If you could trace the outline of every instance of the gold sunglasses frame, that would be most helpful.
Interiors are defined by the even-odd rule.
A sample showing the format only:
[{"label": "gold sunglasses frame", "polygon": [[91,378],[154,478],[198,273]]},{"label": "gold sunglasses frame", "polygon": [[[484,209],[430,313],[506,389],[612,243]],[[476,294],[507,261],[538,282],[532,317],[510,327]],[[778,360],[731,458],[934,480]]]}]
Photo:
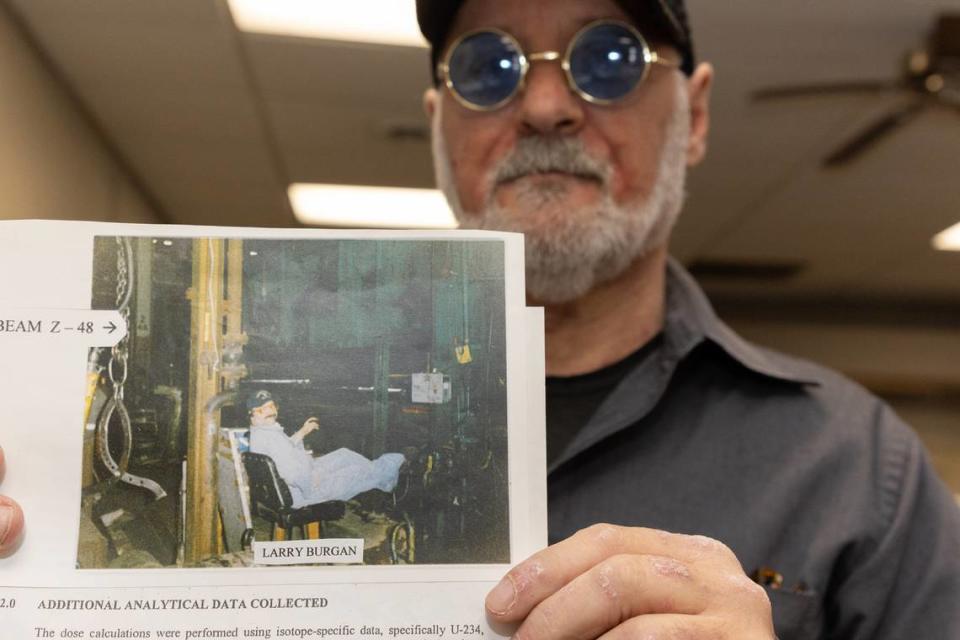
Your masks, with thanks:
[{"label": "gold sunglasses frame", "polygon": [[[664,57],[650,47],[647,41],[635,27],[621,20],[601,19],[590,22],[578,30],[571,38],[563,55],[558,51],[545,51],[526,54],[517,39],[508,32],[495,28],[480,28],[465,33],[457,38],[448,48],[442,60],[437,64],[437,74],[451,95],[463,106],[471,110],[485,112],[500,109],[511,101],[524,89],[527,76],[532,62],[559,60],[570,89],[588,103],[606,106],[619,102],[644,83],[653,64],[657,64],[674,69],[680,68],[680,62]],[[570,66],[570,56],[576,43],[583,34],[591,29],[603,25],[614,25],[627,29],[637,40],[641,46],[645,64],[644,71],[640,78],[627,94],[618,98],[610,99],[597,98],[581,90],[575,83]],[[518,53],[521,68],[520,79],[513,91],[503,99],[490,106],[478,105],[468,100],[458,93],[450,76],[450,61],[458,46],[467,39],[480,33],[494,33],[508,40],[515,48]]]}]

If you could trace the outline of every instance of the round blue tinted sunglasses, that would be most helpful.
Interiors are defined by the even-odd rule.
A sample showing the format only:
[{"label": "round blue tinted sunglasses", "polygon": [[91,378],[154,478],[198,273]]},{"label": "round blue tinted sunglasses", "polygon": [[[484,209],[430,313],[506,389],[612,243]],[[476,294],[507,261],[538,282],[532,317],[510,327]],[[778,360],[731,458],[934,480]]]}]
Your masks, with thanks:
[{"label": "round blue tinted sunglasses", "polygon": [[505,105],[522,90],[531,62],[559,60],[571,89],[588,102],[596,104],[611,104],[625,97],[647,77],[652,64],[658,64],[677,69],[680,63],[663,57],[651,49],[641,34],[629,24],[613,20],[599,20],[586,25],[575,34],[563,55],[558,50],[525,54],[516,39],[504,31],[493,29],[471,31],[458,38],[449,48],[444,58],[438,65],[438,76],[457,100],[467,108],[483,111],[495,110]]}]

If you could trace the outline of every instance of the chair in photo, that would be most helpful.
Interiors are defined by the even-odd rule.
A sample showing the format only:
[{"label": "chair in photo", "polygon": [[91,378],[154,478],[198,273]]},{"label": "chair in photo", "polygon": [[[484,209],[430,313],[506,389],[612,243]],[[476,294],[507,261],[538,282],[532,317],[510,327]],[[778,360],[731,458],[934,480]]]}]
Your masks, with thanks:
[{"label": "chair in photo", "polygon": [[292,539],[293,529],[299,529],[301,538],[306,539],[307,527],[315,523],[319,524],[319,536],[323,538],[325,522],[342,518],[345,512],[345,504],[341,501],[331,501],[294,508],[293,501],[288,485],[280,476],[272,459],[268,456],[247,451],[242,454],[243,462],[249,481],[252,514],[263,518],[272,524],[271,540],[279,540]]}]

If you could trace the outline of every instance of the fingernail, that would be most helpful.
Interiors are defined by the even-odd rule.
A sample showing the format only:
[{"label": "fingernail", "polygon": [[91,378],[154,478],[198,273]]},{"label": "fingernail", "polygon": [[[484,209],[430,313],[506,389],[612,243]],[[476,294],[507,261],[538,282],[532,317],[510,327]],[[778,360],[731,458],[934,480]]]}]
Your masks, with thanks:
[{"label": "fingernail", "polygon": [[6,540],[7,535],[13,522],[14,514],[14,510],[12,507],[4,505],[0,505],[0,549],[2,549],[7,541]]},{"label": "fingernail", "polygon": [[517,595],[516,589],[513,580],[508,574],[500,582],[487,596],[486,603],[488,610],[492,613],[500,615],[507,613],[516,603]]}]

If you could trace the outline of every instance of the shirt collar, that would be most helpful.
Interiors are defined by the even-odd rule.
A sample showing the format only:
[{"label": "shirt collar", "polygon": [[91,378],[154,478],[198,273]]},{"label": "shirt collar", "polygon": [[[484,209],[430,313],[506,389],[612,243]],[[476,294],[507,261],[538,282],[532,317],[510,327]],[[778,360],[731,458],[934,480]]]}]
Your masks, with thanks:
[{"label": "shirt collar", "polygon": [[708,341],[718,345],[724,354],[752,372],[792,384],[817,385],[815,374],[803,363],[768,351],[748,343],[738,336],[719,319],[699,286],[680,264],[670,258],[667,266],[665,312],[662,343],[652,358],[646,358],[636,368],[626,375],[560,455],[547,469],[551,472],[586,449],[639,421],[655,407],[665,393],[678,366],[699,346]]},{"label": "shirt collar", "polygon": [[283,427],[278,422],[274,422],[267,425],[263,425],[251,426],[251,429],[254,429],[268,431],[277,431],[284,432]]},{"label": "shirt collar", "polygon": [[818,385],[816,377],[805,372],[802,362],[793,362],[786,358],[774,355],[745,341],[720,320],[703,292],[688,272],[674,258],[669,258],[667,268],[664,332],[666,344],[679,361],[705,340],[709,340],[722,348],[727,355],[754,372],[777,379],[808,385]]}]

